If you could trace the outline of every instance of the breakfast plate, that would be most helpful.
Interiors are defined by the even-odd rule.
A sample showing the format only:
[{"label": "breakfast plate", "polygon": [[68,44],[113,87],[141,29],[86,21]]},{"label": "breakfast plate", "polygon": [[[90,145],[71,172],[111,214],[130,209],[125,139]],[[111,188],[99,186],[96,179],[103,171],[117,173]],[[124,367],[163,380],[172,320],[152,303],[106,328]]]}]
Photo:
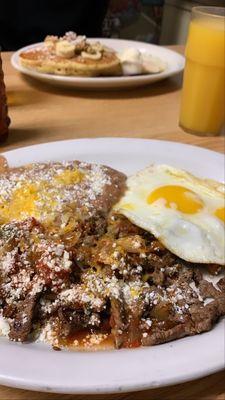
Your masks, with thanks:
[{"label": "breakfast plate", "polygon": [[[22,344],[11,342],[4,338],[0,338],[0,383],[9,386],[33,390],[63,393],[114,393],[146,389],[179,383],[198,378],[218,371],[224,368],[224,320],[220,320],[211,331],[194,336],[155,346],[135,349],[109,350],[94,352],[68,351],[64,350],[59,352],[53,350],[47,345],[42,343]],[[104,139],[82,139],[54,142],[18,149],[3,153],[11,167],[33,162],[58,161],[77,159],[83,161],[105,164],[129,175],[152,163],[160,164],[168,164],[174,167],[186,169],[197,176],[224,182],[224,159],[222,154],[197,147],[171,142],[139,139],[108,138]]]},{"label": "breakfast plate", "polygon": [[133,76],[109,77],[76,77],[52,75],[38,72],[25,68],[20,65],[19,58],[20,53],[39,47],[41,43],[30,45],[23,48],[14,53],[11,60],[13,67],[20,72],[26,75],[41,81],[52,84],[66,87],[82,89],[116,89],[134,87],[147,85],[174,75],[182,71],[184,67],[184,57],[172,50],[159,46],[141,42],[115,39],[89,39],[90,44],[99,40],[102,44],[120,52],[127,48],[132,48],[137,49],[146,54],[148,53],[155,57],[159,58],[166,63],[166,67],[164,71],[159,73]]}]

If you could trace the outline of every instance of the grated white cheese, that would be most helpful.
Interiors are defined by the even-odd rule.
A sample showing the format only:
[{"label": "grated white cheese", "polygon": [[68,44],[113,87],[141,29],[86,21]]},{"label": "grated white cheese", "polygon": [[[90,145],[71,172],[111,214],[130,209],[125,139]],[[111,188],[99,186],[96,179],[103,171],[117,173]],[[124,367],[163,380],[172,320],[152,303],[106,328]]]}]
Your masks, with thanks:
[{"label": "grated white cheese", "polygon": [[8,336],[10,329],[9,323],[8,323],[4,317],[0,315],[0,336],[3,336],[8,337]]}]

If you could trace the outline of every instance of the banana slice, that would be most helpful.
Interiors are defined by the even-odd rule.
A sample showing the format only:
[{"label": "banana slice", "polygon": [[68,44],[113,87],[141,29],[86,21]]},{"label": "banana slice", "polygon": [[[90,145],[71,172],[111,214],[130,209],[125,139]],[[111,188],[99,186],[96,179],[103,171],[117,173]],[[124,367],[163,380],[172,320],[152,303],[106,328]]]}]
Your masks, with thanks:
[{"label": "banana slice", "polygon": [[83,58],[95,60],[100,60],[102,57],[102,53],[99,51],[96,52],[92,54],[88,53],[84,51],[82,51],[81,55]]},{"label": "banana slice", "polygon": [[67,58],[72,58],[74,55],[75,50],[75,46],[73,43],[69,42],[66,40],[60,40],[56,45],[56,55],[61,56]]},{"label": "banana slice", "polygon": [[155,57],[149,54],[144,54],[142,55],[143,71],[146,73],[156,73],[163,72],[166,68],[166,63],[157,57]]}]

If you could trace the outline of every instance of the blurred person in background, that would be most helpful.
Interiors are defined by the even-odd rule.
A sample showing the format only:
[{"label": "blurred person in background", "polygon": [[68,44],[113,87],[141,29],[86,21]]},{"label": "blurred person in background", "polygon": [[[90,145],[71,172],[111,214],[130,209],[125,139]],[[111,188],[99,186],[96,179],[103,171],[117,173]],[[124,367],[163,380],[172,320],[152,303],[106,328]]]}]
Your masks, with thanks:
[{"label": "blurred person in background", "polygon": [[125,39],[139,40],[152,43],[158,43],[160,33],[164,0],[110,0],[107,14],[103,26],[103,32],[104,36]]},{"label": "blurred person in background", "polygon": [[54,35],[63,36],[68,31],[74,31],[80,35],[85,35],[88,37],[102,37],[102,25],[108,6],[109,0],[1,0],[0,19],[0,45],[3,50],[15,50],[21,47],[34,43],[43,41],[46,35]]}]

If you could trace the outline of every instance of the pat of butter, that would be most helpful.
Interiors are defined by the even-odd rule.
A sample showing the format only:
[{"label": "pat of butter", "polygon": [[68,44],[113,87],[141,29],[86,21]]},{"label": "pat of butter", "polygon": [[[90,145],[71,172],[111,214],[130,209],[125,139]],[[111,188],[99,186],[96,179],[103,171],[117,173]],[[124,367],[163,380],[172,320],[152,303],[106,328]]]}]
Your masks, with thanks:
[{"label": "pat of butter", "polygon": [[128,48],[118,55],[119,58],[122,66],[123,74],[126,75],[137,75],[142,73],[143,71],[141,55],[140,51],[134,48]]}]

